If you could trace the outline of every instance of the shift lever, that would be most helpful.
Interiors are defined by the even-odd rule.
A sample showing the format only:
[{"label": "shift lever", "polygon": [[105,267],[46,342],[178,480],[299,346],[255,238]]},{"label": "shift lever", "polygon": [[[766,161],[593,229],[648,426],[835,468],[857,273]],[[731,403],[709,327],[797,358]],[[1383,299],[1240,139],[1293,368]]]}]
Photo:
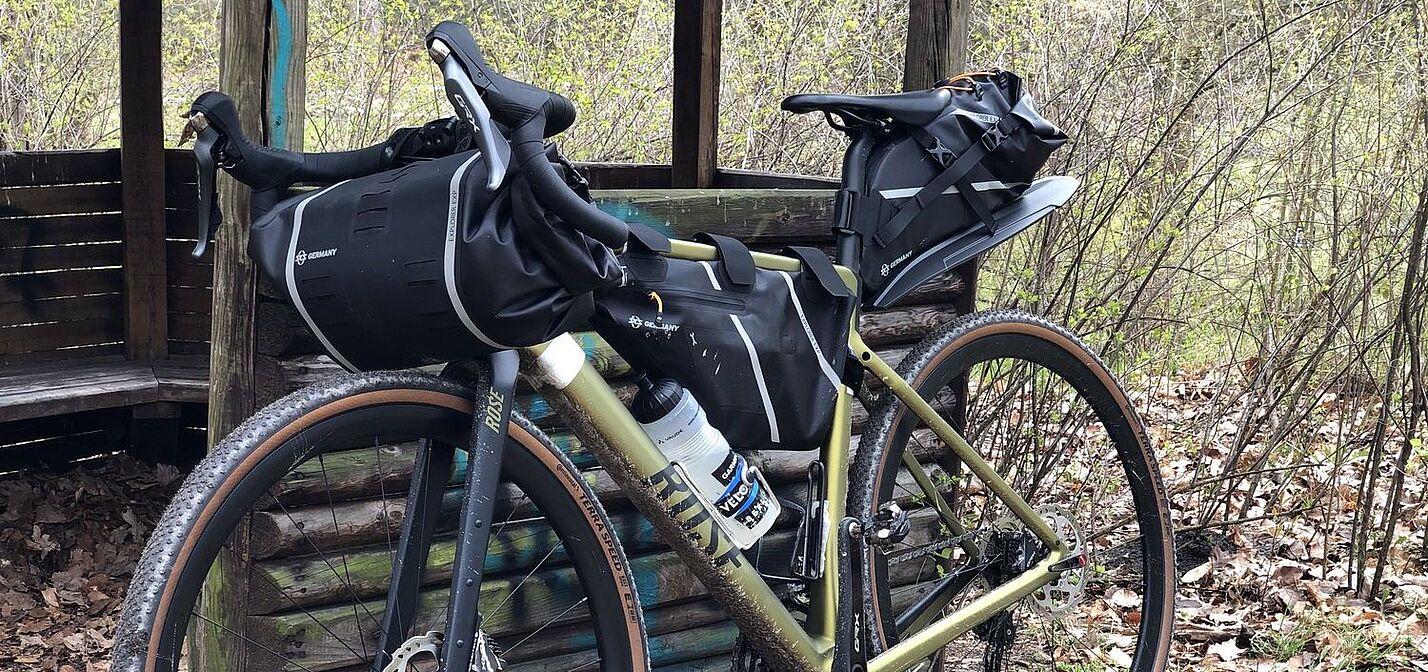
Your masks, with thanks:
[{"label": "shift lever", "polygon": [[487,191],[495,191],[503,181],[509,164],[511,149],[508,141],[497,129],[489,110],[459,59],[451,57],[451,49],[441,38],[432,38],[429,44],[428,52],[433,61],[441,68],[447,94],[458,114],[476,130],[476,141],[488,168]]}]

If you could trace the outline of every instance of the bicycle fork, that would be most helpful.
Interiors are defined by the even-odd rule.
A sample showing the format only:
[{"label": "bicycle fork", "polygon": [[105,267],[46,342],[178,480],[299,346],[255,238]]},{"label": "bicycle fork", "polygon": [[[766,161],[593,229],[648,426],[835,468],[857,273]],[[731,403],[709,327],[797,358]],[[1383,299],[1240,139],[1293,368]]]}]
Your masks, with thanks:
[{"label": "bicycle fork", "polygon": [[[448,620],[439,648],[442,671],[500,670],[500,664],[480,628],[479,599],[507,431],[513,405],[520,356],[513,351],[501,351],[487,357],[487,374],[477,387],[448,609]],[[424,441],[418,447],[416,462],[396,556],[372,672],[382,672],[405,643],[413,627],[418,606],[420,584],[446,484],[450,480],[455,448]]]}]

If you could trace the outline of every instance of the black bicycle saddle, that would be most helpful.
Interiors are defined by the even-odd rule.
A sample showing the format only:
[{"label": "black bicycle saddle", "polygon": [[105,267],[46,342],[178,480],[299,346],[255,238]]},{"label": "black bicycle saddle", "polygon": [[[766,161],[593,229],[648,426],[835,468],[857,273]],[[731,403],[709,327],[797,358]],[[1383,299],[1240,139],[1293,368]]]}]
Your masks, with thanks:
[{"label": "black bicycle saddle", "polygon": [[887,119],[904,124],[918,126],[930,123],[947,107],[951,94],[947,89],[935,89],[894,94],[874,95],[815,94],[798,94],[785,98],[781,105],[783,110],[799,114],[817,111],[833,113],[846,112],[860,117],[874,119]]}]

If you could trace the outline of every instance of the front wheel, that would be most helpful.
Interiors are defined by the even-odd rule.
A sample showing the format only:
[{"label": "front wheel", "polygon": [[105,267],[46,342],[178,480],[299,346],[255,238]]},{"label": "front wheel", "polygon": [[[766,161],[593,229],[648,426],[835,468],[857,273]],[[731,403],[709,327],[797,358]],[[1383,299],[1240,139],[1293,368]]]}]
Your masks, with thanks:
[{"label": "front wheel", "polygon": [[[445,622],[467,441],[472,421],[471,391],[454,383],[410,372],[354,375],[289,395],[252,418],[227,438],[192,473],[159,522],[137,566],[118,628],[113,669],[117,672],[206,672],[369,671],[377,657],[394,557],[398,556],[408,491],[429,492],[426,570],[409,605],[415,613],[394,612],[406,625],[397,645],[409,644],[414,654],[402,671],[428,668]],[[634,581],[612,525],[577,469],[532,424],[512,417],[480,594],[481,629],[510,669],[621,671],[647,668],[646,646]],[[430,489],[409,487],[418,471],[417,459],[439,453],[446,465]]]},{"label": "front wheel", "polygon": [[[1161,477],[1144,428],[1122,389],[1103,363],[1072,335],[1038,317],[1015,311],[993,311],[959,318],[914,348],[899,365],[899,373],[1044,518],[1085,562],[954,641],[939,654],[934,670],[1085,670],[1130,669],[1142,672],[1164,670],[1170,643],[1175,587],[1172,533]],[[907,513],[911,532],[900,543],[869,549],[868,619],[876,643],[885,648],[1028,569],[1048,552],[1025,527],[905,405],[890,395],[874,409],[861,442],[850,491],[850,510],[867,520],[894,504]]]}]

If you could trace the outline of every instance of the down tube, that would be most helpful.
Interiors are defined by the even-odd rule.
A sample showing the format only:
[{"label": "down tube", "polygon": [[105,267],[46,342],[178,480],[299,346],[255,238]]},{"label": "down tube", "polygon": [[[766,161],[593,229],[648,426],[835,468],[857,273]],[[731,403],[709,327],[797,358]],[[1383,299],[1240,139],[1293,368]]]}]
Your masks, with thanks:
[{"label": "down tube", "polygon": [[814,643],[714,519],[686,482],[647,436],[609,386],[586,360],[584,352],[568,333],[552,341],[523,350],[524,367],[540,391],[619,486],[737,624],[741,632],[755,648],[774,668],[802,672],[821,672],[824,659]]}]

